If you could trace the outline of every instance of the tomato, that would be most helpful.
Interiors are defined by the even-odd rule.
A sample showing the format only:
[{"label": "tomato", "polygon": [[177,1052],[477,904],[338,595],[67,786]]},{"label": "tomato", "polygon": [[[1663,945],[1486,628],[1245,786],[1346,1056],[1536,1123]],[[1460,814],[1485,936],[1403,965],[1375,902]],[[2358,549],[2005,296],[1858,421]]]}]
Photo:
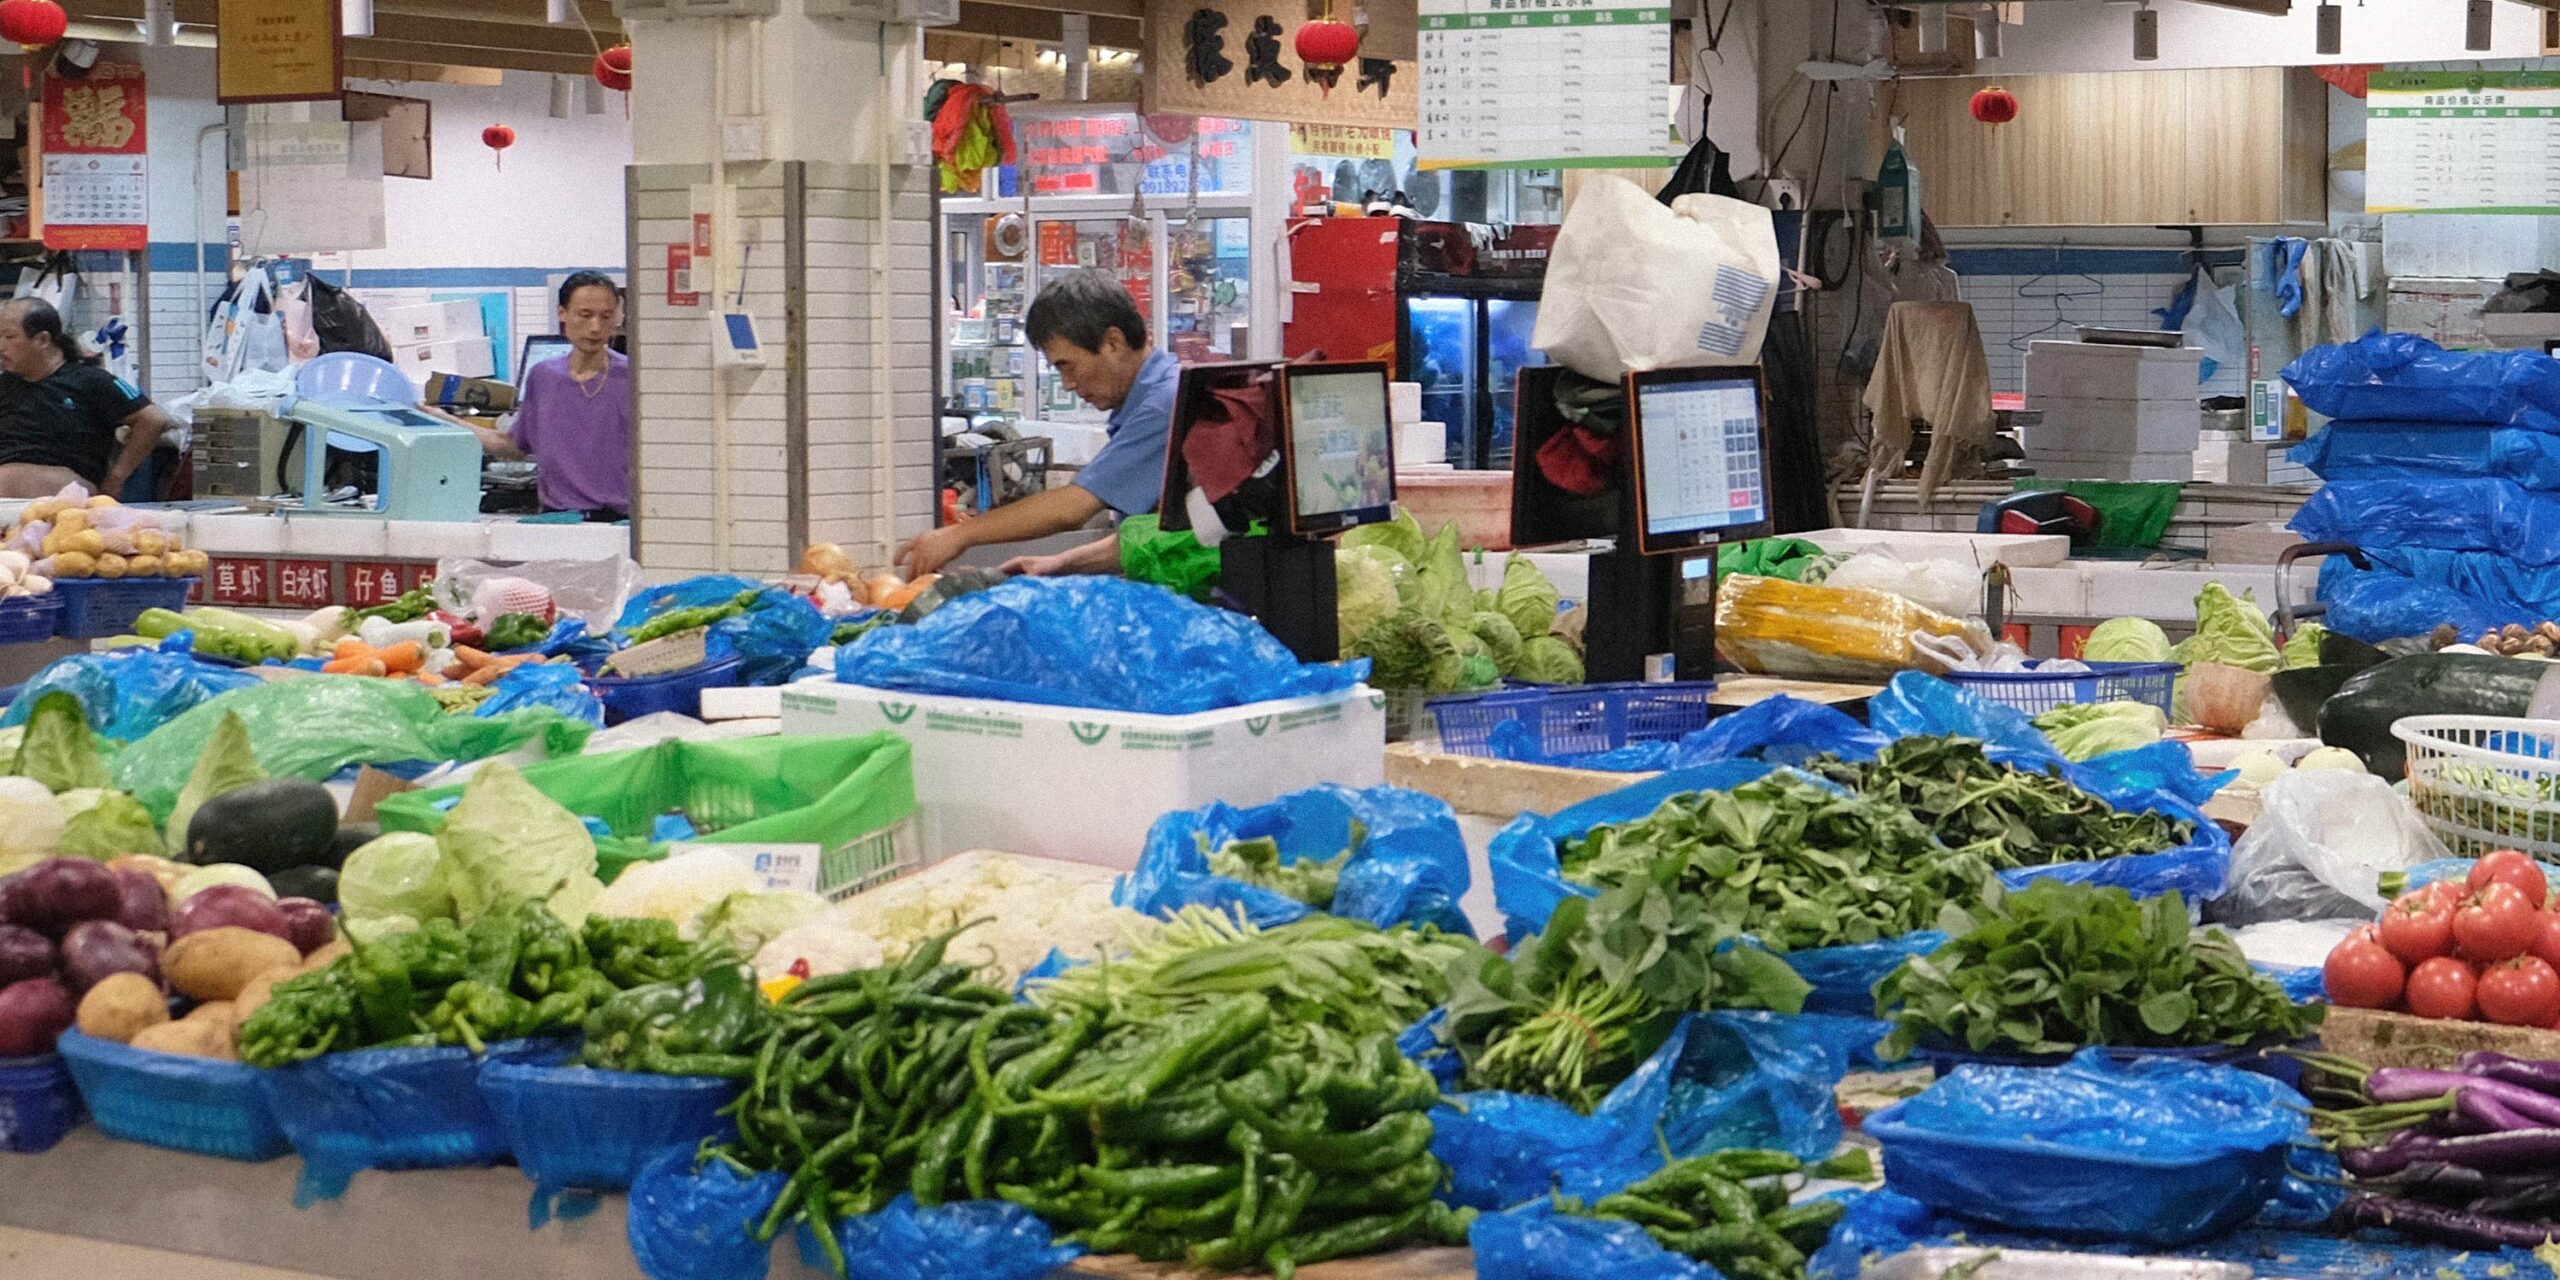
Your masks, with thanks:
[{"label": "tomato", "polygon": [[2560,972],[2544,961],[2526,954],[2485,969],[2477,984],[2476,997],[2482,1016],[2492,1022],[2518,1026],[2546,1026],[2560,1019]]},{"label": "tomato", "polygon": [[2429,958],[2448,954],[2452,948],[2455,908],[2426,893],[2413,893],[2402,896],[2387,909],[2378,927],[2379,942],[2404,964],[2413,966]]},{"label": "tomato", "polygon": [[2509,883],[2492,882],[2473,896],[2453,917],[2453,938],[2467,959],[2479,964],[2490,964],[2525,954],[2541,932],[2541,911],[2523,892]]},{"label": "tomato", "polygon": [[2541,915],[2539,932],[2529,952],[2560,969],[2560,912],[2546,911]]},{"label": "tomato", "polygon": [[2323,966],[2323,987],[2331,1002],[2340,1006],[2360,1008],[2388,1008],[2400,998],[2406,972],[2400,960],[2376,941],[2352,936],[2331,951]]},{"label": "tomato", "polygon": [[2467,878],[2467,887],[2475,894],[2491,883],[2507,883],[2519,889],[2537,910],[2548,904],[2550,892],[2546,874],[2528,855],[2516,850],[2497,850],[2481,857],[2474,865]]},{"label": "tomato", "polygon": [[2434,881],[2419,889],[2409,891],[2401,895],[2404,899],[2414,894],[2433,902],[2441,903],[2450,909],[2458,909],[2469,892],[2466,885],[2449,879]]},{"label": "tomato", "polygon": [[2441,956],[2425,960],[2411,970],[2406,981],[2405,998],[2410,1012],[2422,1017],[2452,1019],[2471,1018],[2475,1008],[2476,976],[2472,967],[2460,960]]}]

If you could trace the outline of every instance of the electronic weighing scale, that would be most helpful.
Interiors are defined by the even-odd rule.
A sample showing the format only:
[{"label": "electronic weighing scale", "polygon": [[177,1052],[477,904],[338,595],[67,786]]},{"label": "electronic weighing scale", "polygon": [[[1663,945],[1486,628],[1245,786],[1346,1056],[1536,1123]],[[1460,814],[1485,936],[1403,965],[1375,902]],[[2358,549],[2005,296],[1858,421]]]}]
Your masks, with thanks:
[{"label": "electronic weighing scale", "polygon": [[[483,449],[476,433],[414,407],[383,401],[340,397],[332,404],[305,396],[292,402],[283,415],[285,424],[301,424],[303,444],[289,452],[287,468],[299,457],[300,493],[277,499],[277,509],[312,514],[352,515],[401,520],[467,522],[480,518]],[[375,494],[347,503],[327,502],[326,465],[331,454],[376,454]],[[308,448],[311,439],[325,440],[323,449]]]},{"label": "electronic weighing scale", "polygon": [[[1521,548],[1610,540],[1611,549],[1591,552],[1584,633],[1586,678],[1593,683],[1681,678],[1707,681],[1714,670],[1715,552],[1720,543],[1765,535],[1771,530],[1767,491],[1765,391],[1758,366],[1708,366],[1633,373],[1622,379],[1620,402],[1602,401],[1580,429],[1557,408],[1556,391],[1567,372],[1555,367],[1523,368],[1516,385],[1512,543]],[[1577,455],[1576,467],[1550,466],[1540,459],[1551,448]],[[1557,482],[1556,473],[1577,479],[1577,492]]]},{"label": "electronic weighing scale", "polygon": [[[1193,365],[1183,369],[1174,402],[1159,527],[1191,531],[1219,548],[1221,601],[1255,618],[1303,661],[1324,662],[1340,657],[1332,535],[1392,518],[1395,494],[1388,365],[1382,362],[1290,363],[1270,361]],[[1194,478],[1193,455],[1239,484],[1212,503]],[[1264,536],[1241,536],[1256,523],[1268,530]]]}]

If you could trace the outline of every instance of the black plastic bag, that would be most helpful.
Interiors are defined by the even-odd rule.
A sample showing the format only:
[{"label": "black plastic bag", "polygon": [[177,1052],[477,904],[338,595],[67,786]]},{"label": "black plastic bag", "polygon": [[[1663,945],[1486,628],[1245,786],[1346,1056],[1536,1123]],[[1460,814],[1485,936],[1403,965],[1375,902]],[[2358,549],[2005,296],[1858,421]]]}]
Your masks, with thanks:
[{"label": "black plastic bag", "polygon": [[344,290],[313,274],[306,279],[313,327],[322,352],[355,351],[388,361],[392,359],[392,351],[387,339],[361,303]]}]

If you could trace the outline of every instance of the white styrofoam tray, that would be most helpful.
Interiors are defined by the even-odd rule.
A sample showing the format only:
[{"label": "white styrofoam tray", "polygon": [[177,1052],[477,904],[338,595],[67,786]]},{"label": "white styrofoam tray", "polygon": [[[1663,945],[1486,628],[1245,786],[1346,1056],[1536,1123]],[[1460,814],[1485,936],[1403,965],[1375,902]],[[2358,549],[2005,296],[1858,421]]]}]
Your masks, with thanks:
[{"label": "white styrofoam tray", "polygon": [[993,848],[1127,869],[1133,867],[1152,824],[1164,814],[1220,802],[1247,807],[1325,782],[1363,788],[1384,782],[1385,696],[1363,685],[1336,695],[1255,704],[1189,715],[1165,716],[887,691],[814,678],[783,687],[780,720],[785,734],[827,735],[896,732],[911,742],[923,848],[927,859],[975,848]]}]

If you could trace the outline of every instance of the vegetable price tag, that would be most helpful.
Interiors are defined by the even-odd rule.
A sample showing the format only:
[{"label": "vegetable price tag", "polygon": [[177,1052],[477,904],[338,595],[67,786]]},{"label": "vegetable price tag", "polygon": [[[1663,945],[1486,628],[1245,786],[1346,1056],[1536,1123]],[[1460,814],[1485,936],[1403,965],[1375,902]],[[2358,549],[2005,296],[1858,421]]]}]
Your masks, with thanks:
[{"label": "vegetable price tag", "polygon": [[268,604],[272,562],[262,559],[244,559],[222,558],[213,562],[208,590],[213,603],[221,605],[262,606]]},{"label": "vegetable price tag", "polygon": [[333,603],[335,595],[333,565],[331,561],[297,559],[274,561],[275,603],[280,606],[300,608],[319,608]]},{"label": "vegetable price tag", "polygon": [[823,848],[815,843],[734,844],[677,842],[669,846],[670,856],[698,850],[714,851],[736,859],[745,865],[758,882],[758,890],[764,892],[794,891],[812,893],[818,891]]}]

